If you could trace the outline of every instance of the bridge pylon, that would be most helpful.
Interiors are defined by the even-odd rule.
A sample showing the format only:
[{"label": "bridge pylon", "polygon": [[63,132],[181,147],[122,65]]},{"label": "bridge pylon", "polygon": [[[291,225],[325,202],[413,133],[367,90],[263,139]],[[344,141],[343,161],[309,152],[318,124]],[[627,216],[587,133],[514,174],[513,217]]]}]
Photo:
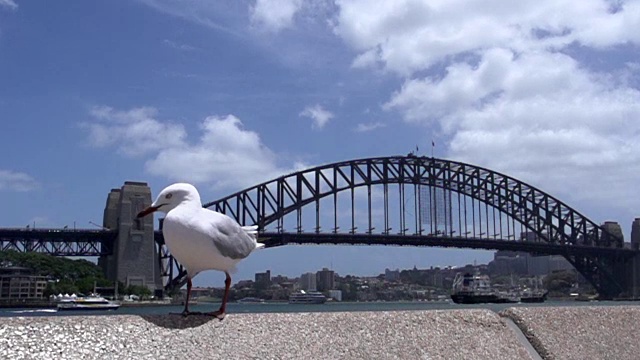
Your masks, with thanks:
[{"label": "bridge pylon", "polygon": [[[627,288],[629,293],[628,296],[635,299],[640,299],[640,254],[638,254],[628,260],[625,267],[626,272]],[[635,250],[640,250],[640,218],[636,218],[632,223],[631,232],[631,248]]]},{"label": "bridge pylon", "polygon": [[147,217],[140,219],[136,219],[136,214],[152,203],[151,196],[151,191],[146,182],[140,182],[126,181],[120,189],[112,189],[108,196],[104,212],[103,226],[111,230],[116,230],[118,235],[113,246],[112,254],[101,256],[98,262],[109,280],[122,282],[125,286],[134,285],[146,286],[153,292],[162,288],[157,249],[155,245],[153,223],[153,217]]}]

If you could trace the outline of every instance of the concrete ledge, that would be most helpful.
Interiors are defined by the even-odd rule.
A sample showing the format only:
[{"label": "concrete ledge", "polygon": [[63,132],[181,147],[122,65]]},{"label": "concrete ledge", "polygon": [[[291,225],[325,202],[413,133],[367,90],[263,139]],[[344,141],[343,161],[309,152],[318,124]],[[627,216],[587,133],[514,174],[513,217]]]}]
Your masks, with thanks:
[{"label": "concrete ledge", "polygon": [[451,310],[447,311],[409,311],[387,312],[231,314],[222,322],[202,316],[183,318],[177,315],[133,316],[74,316],[3,318],[0,325],[0,358],[15,359],[106,359],[110,358],[129,359],[308,359],[529,359],[527,351],[516,339],[513,332],[497,314],[488,310]]},{"label": "concrete ledge", "polygon": [[638,328],[640,324],[640,306],[582,306],[578,307],[535,307],[527,308],[521,307],[505,309],[501,315],[512,319],[522,331],[539,354],[545,359],[640,359],[640,342],[637,338]]},{"label": "concrete ledge", "polygon": [[640,320],[640,307],[618,306],[614,307],[598,306],[594,307],[550,307],[510,308],[498,314],[482,309],[380,312],[230,314],[223,322],[203,316],[183,317],[176,315],[133,316],[129,315],[29,317],[0,318],[0,358],[15,359],[297,359],[490,359],[535,359],[539,355],[530,353],[519,331],[508,326],[512,318],[544,359],[637,359],[640,352],[640,343],[635,337],[635,331]]}]

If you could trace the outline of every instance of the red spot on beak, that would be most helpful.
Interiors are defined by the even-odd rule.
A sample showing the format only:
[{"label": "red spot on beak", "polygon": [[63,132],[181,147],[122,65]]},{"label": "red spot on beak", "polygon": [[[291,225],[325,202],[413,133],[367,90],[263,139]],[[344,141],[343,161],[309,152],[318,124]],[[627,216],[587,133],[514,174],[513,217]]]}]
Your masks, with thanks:
[{"label": "red spot on beak", "polygon": [[150,206],[148,207],[137,214],[136,218],[140,218],[152,213],[158,210],[160,206]]}]

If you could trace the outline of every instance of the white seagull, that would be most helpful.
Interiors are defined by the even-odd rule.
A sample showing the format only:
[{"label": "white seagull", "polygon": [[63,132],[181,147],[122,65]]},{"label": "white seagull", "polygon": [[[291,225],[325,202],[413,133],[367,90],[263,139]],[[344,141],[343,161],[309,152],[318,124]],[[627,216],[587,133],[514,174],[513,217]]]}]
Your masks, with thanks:
[{"label": "white seagull", "polygon": [[233,219],[223,214],[202,207],[201,201],[198,191],[193,185],[185,183],[175,183],[162,190],[153,203],[147,208],[136,215],[138,219],[156,211],[160,211],[166,213],[163,223],[163,234],[166,246],[177,261],[182,264],[187,272],[187,295],[183,315],[193,314],[188,308],[192,285],[192,279],[199,273],[206,270],[217,270],[225,272],[225,293],[219,310],[208,314],[220,319],[224,318],[231,280],[229,272],[234,270],[236,264],[257,249],[265,246],[257,241],[257,226],[241,226]]}]

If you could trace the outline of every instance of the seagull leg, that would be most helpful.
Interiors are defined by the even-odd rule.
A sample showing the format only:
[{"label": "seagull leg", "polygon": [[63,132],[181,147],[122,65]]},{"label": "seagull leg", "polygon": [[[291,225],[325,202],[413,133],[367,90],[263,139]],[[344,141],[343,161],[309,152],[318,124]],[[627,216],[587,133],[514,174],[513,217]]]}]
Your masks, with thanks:
[{"label": "seagull leg", "polygon": [[185,307],[182,313],[182,315],[186,317],[187,316],[191,314],[196,314],[191,312],[188,310],[190,298],[191,295],[192,283],[191,277],[188,276],[187,279],[187,294],[185,303]]},{"label": "seagull leg", "polygon": [[226,306],[228,298],[231,282],[231,278],[229,273],[225,271],[226,276],[225,283],[225,290],[222,302],[220,307],[219,310],[207,314],[213,316],[221,320],[223,320],[225,316]]}]

